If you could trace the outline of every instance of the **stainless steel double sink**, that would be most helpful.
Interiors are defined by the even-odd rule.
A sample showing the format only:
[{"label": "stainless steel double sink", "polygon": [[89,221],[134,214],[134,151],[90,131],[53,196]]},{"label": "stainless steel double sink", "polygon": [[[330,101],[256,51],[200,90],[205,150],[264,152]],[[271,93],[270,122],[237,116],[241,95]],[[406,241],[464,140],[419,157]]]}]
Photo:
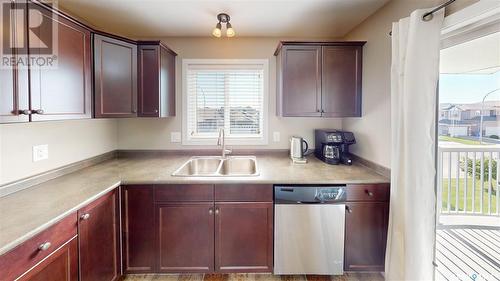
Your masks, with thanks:
[{"label": "stainless steel double sink", "polygon": [[196,156],[191,158],[172,174],[173,176],[196,177],[219,177],[242,176],[258,176],[259,174],[256,157],[252,156],[229,156],[225,157],[215,156]]}]

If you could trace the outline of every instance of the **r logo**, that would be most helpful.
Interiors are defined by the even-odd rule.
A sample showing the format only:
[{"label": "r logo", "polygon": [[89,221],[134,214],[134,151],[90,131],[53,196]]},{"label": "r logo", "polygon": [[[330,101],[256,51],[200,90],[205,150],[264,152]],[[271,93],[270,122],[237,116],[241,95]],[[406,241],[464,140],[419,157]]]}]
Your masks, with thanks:
[{"label": "r logo", "polygon": [[2,55],[9,55],[16,54],[20,55],[24,54],[45,55],[54,55],[54,35],[53,22],[47,15],[47,10],[40,6],[32,3],[23,1],[9,2],[2,1],[2,38]]}]

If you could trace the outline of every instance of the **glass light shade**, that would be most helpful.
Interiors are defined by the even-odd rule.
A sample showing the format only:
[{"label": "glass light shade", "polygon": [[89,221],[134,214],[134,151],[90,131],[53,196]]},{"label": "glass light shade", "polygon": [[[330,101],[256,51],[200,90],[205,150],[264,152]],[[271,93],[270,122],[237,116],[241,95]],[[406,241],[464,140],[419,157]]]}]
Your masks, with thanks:
[{"label": "glass light shade", "polygon": [[228,22],[226,33],[226,36],[229,37],[233,37],[235,36],[235,32],[234,30]]},{"label": "glass light shade", "polygon": [[217,37],[221,37],[222,34],[221,25],[220,23],[217,23],[216,27],[213,29],[212,34],[213,36]]},{"label": "glass light shade", "polygon": [[212,32],[212,35],[216,37],[221,37],[222,33],[221,29],[215,28],[214,28]]}]

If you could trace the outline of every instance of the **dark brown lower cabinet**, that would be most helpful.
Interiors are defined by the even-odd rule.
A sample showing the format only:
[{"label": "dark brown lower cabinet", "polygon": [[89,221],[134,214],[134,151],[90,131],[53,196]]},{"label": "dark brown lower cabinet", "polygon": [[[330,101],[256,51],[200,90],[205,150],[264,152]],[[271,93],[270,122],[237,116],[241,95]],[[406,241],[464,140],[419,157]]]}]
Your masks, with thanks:
[{"label": "dark brown lower cabinet", "polygon": [[119,219],[118,190],[114,190],[105,195],[78,211],[79,219],[78,225],[79,237],[80,263],[80,281],[111,281],[119,279],[121,275],[120,262],[121,261],[120,254],[119,231],[120,226]]},{"label": "dark brown lower cabinet", "polygon": [[345,233],[345,264],[344,269],[347,271],[384,271],[386,245],[388,222],[389,202],[348,202],[346,206]]},{"label": "dark brown lower cabinet", "polygon": [[155,220],[153,188],[149,186],[136,185],[122,186],[122,212],[123,224],[122,228],[123,244],[123,267],[124,273],[143,273],[154,272],[155,268]]},{"label": "dark brown lower cabinet", "polygon": [[78,281],[78,244],[77,239],[75,236],[74,238],[49,255],[48,257],[34,267],[20,278],[15,280],[24,281],[45,281],[49,280],[60,281]]},{"label": "dark brown lower cabinet", "polygon": [[215,271],[220,272],[271,272],[273,267],[273,203],[256,203],[252,202],[222,203],[217,202],[215,206]]},{"label": "dark brown lower cabinet", "polygon": [[213,263],[214,251],[214,208],[213,203],[171,203],[157,205],[158,235],[158,272],[212,272],[214,267]]},{"label": "dark brown lower cabinet", "polygon": [[123,235],[123,256],[125,273],[137,273],[152,272],[165,273],[260,272],[272,272],[273,264],[273,218],[272,185],[204,185],[134,185],[122,187]]}]

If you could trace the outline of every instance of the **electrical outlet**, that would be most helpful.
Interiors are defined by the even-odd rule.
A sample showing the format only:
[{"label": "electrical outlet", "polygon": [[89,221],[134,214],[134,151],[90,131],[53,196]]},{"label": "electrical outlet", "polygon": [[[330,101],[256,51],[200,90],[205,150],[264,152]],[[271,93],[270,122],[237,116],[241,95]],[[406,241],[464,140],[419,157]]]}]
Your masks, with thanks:
[{"label": "electrical outlet", "polygon": [[40,160],[48,159],[48,145],[46,144],[42,145],[39,145],[33,146],[33,162],[42,161]]},{"label": "electrical outlet", "polygon": [[280,132],[273,132],[273,141],[275,142],[279,142],[280,140]]},{"label": "electrical outlet", "polygon": [[180,143],[181,141],[181,133],[179,132],[171,132],[171,142],[174,143]]}]

